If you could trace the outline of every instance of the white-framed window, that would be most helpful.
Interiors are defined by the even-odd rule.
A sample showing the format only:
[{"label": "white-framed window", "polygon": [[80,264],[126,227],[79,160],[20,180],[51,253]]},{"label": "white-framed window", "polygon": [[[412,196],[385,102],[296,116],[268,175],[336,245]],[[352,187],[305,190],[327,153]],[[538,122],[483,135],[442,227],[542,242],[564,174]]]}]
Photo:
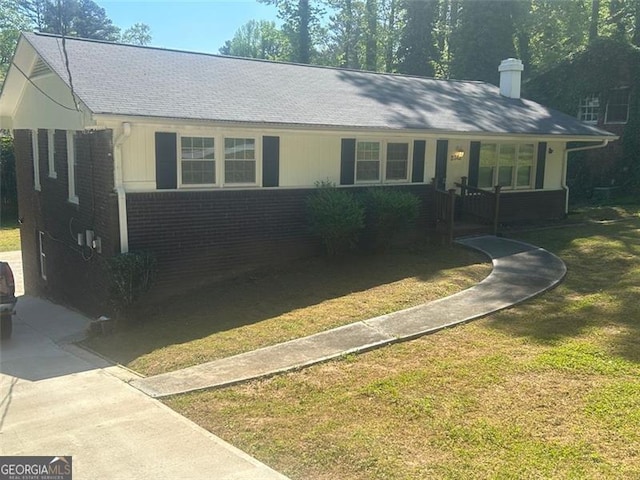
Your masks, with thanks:
[{"label": "white-framed window", "polygon": [[505,189],[524,189],[531,188],[533,180],[534,159],[535,149],[533,144],[515,144],[481,143],[478,177],[478,188],[492,188],[498,184]]},{"label": "white-framed window", "polygon": [[388,142],[386,150],[387,154],[386,159],[385,180],[392,181],[404,182],[408,181],[409,167],[409,142]]},{"label": "white-framed window", "polygon": [[40,192],[41,188],[40,180],[39,159],[38,131],[39,130],[35,129],[31,131],[32,149],[33,170],[34,180],[34,189]]},{"label": "white-framed window", "polygon": [[77,171],[76,140],[76,136],[74,131],[66,131],[67,156],[68,178],[68,198],[69,202],[77,204],[79,203],[79,198],[77,194]]},{"label": "white-framed window", "polygon": [[39,256],[40,272],[43,280],[47,280],[46,254],[44,246],[45,238],[45,234],[42,230],[38,232]]},{"label": "white-framed window", "polygon": [[409,181],[410,157],[410,141],[394,140],[379,141],[375,140],[362,140],[356,142],[355,179],[356,183],[405,182]]},{"label": "white-framed window", "polygon": [[255,185],[257,181],[256,139],[252,138],[244,138],[224,137],[224,181],[225,185]]},{"label": "white-framed window", "polygon": [[216,167],[215,140],[213,137],[205,137],[183,136],[180,139],[180,172],[181,184],[185,186],[194,186],[213,185],[217,184]]},{"label": "white-framed window", "polygon": [[48,153],[48,174],[50,178],[57,179],[57,173],[55,169],[55,130],[49,129],[47,131]]},{"label": "white-framed window", "polygon": [[630,88],[619,88],[609,92],[609,97],[607,103],[605,117],[605,123],[610,124],[623,124],[627,123],[629,114]]},{"label": "white-framed window", "polygon": [[381,142],[375,141],[358,141],[356,145],[355,179],[357,183],[366,182],[380,182],[381,148]]},{"label": "white-framed window", "polygon": [[578,112],[578,119],[585,123],[593,124],[597,124],[600,108],[600,104],[599,95],[595,92],[584,97],[580,100]]}]

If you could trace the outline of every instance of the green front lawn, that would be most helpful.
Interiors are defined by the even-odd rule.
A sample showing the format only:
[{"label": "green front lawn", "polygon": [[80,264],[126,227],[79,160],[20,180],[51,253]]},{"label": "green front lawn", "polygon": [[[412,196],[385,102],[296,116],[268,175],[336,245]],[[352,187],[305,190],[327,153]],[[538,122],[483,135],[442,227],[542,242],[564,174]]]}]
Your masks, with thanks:
[{"label": "green front lawn", "polygon": [[0,228],[0,252],[16,251],[21,249],[20,238],[20,228]]},{"label": "green front lawn", "polygon": [[334,261],[319,259],[298,262],[283,269],[228,282],[209,285],[159,305],[152,314],[142,313],[132,320],[133,325],[120,330],[112,336],[90,339],[86,343],[89,347],[146,375],[152,375],[193,365],[316,333],[332,328],[395,311],[449,295],[475,284],[490,272],[490,266],[481,255],[461,248],[430,247],[412,251],[373,256],[365,255]]},{"label": "green front lawn", "polygon": [[640,218],[621,222],[538,231],[520,235],[522,240],[545,247],[562,257],[568,265],[567,280],[556,289],[526,303],[475,322],[415,340],[276,377],[220,390],[180,395],[167,400],[168,405],[209,430],[294,479],[444,479],[529,478],[562,479],[640,478],[640,301]]}]

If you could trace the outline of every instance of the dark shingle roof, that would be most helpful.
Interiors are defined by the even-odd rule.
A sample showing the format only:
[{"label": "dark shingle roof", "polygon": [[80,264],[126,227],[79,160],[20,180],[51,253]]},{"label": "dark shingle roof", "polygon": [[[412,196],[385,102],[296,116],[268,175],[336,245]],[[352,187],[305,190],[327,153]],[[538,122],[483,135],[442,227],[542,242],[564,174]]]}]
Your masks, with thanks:
[{"label": "dark shingle roof", "polygon": [[[66,47],[76,95],[93,113],[234,122],[385,129],[418,129],[457,132],[606,136],[611,134],[580,122],[571,117],[528,100],[510,99],[500,96],[498,87],[482,82],[452,81],[254,60],[67,38]],[[24,37],[52,69],[68,83],[60,36],[26,33]]]}]

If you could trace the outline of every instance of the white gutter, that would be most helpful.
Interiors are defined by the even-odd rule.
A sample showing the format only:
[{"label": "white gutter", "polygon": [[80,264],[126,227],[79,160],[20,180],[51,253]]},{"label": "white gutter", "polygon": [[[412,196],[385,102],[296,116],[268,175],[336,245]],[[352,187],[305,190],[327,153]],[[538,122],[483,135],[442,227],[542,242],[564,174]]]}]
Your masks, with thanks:
[{"label": "white gutter", "polygon": [[124,187],[124,183],[122,159],[122,146],[131,133],[131,124],[125,121],[122,125],[123,129],[114,142],[114,180],[115,190],[117,194],[118,202],[119,221],[120,241],[120,247],[121,253],[126,253],[129,251],[128,244],[128,228],[127,219],[126,196]]},{"label": "white gutter", "polygon": [[599,144],[565,149],[564,157],[563,162],[562,179],[561,186],[565,189],[566,193],[565,200],[565,214],[567,214],[569,210],[569,188],[566,183],[567,170],[568,162],[568,157],[569,153],[588,150],[603,148],[607,146],[611,140],[615,140],[619,137],[616,137],[612,139],[605,139]]}]

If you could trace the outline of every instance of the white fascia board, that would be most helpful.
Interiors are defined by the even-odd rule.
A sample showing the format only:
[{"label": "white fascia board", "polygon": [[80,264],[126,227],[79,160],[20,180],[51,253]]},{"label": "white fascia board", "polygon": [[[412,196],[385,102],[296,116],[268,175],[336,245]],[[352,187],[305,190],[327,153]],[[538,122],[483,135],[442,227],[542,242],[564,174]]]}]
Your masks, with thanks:
[{"label": "white fascia board", "polygon": [[123,122],[178,130],[190,127],[232,128],[256,130],[260,132],[286,131],[323,134],[332,133],[339,133],[346,136],[361,137],[365,135],[374,135],[387,137],[408,136],[415,138],[428,138],[479,141],[509,141],[525,142],[538,141],[555,142],[616,140],[620,137],[610,135],[606,136],[586,135],[582,136],[572,135],[495,133],[483,132],[468,132],[416,129],[399,129],[318,125],[236,122],[213,120],[187,119],[95,113],[93,117],[96,124],[111,128],[118,128]]}]

